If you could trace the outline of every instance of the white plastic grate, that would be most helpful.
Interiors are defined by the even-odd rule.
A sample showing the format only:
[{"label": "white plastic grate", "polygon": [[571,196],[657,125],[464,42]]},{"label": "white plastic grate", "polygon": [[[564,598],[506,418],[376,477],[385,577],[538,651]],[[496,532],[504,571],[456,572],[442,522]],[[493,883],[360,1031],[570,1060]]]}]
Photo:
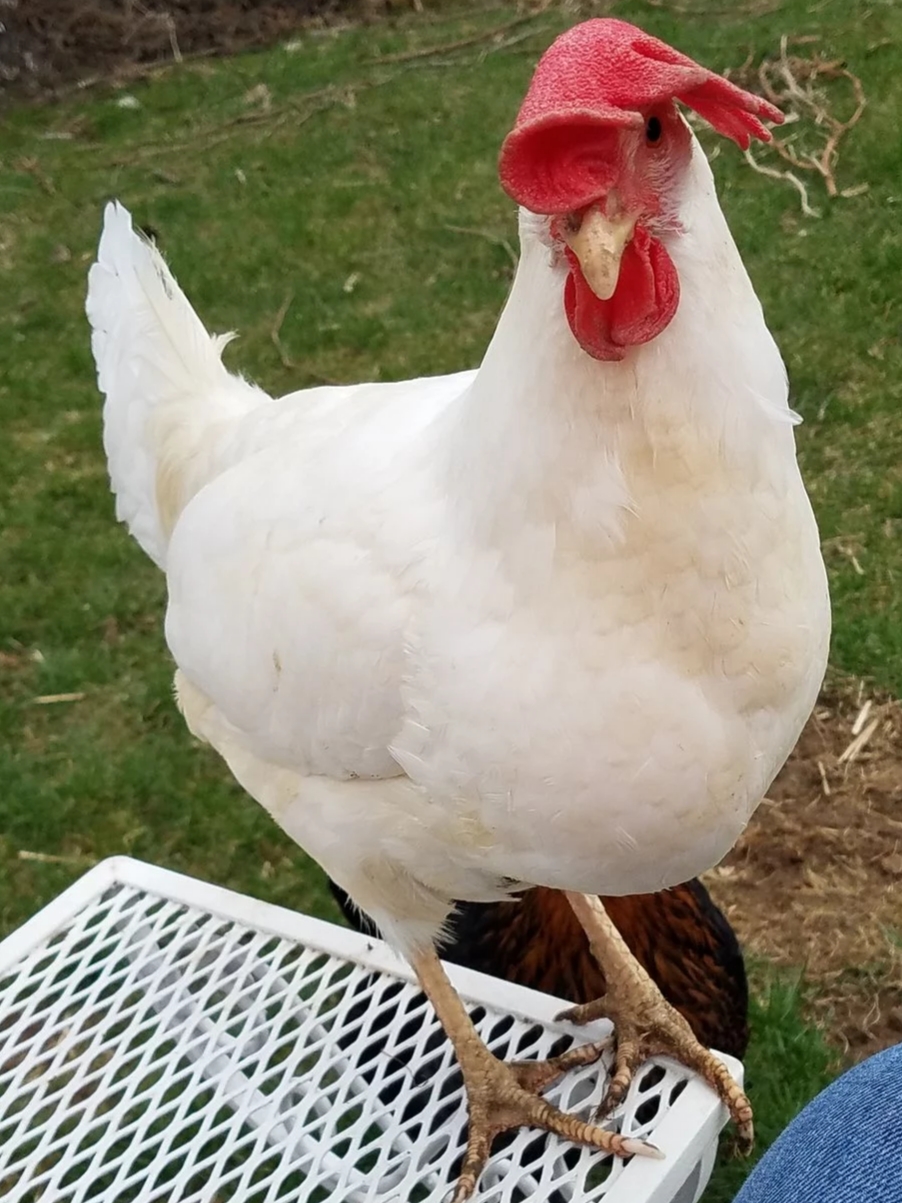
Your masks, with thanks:
[{"label": "white plastic grate", "polygon": [[[447,1196],[464,1143],[465,1102],[452,1050],[406,967],[381,942],[124,857],[102,863],[0,945],[0,1199],[33,1203],[228,1203],[321,1203],[439,1203]],[[485,1203],[695,1203],[709,1176],[724,1112],[711,1092],[683,1068],[662,1060],[644,1070],[611,1124],[632,1135],[649,1136],[667,1159],[624,1162],[523,1130],[493,1156],[477,1197]],[[542,1057],[605,1033],[605,1024],[581,1030],[552,1021],[561,1001],[450,966],[484,1039],[500,1056]],[[570,1074],[548,1098],[587,1117],[603,1094],[605,1075],[596,1065]]]}]

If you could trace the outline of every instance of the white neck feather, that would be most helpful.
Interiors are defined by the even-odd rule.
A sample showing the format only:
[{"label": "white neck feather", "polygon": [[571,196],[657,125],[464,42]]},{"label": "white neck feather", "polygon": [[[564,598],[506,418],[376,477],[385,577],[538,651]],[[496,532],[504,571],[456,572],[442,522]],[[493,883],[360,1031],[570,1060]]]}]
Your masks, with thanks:
[{"label": "white neck feather", "polygon": [[554,523],[558,540],[568,517],[602,542],[616,539],[623,512],[642,504],[635,491],[654,486],[653,473],[642,472],[643,461],[666,476],[694,474],[703,490],[705,474],[736,473],[738,487],[755,488],[762,477],[797,471],[785,369],[719,205],[710,168],[695,140],[680,214],[682,231],[664,240],[679,275],[682,296],[674,320],[654,341],[632,349],[621,362],[598,362],[581,350],[566,321],[562,299],[567,264],[553,261],[542,218],[520,211],[521,259],[509,297],[481,367],[456,417],[456,432],[447,432],[450,469],[470,499],[465,521],[491,541],[520,522]]}]

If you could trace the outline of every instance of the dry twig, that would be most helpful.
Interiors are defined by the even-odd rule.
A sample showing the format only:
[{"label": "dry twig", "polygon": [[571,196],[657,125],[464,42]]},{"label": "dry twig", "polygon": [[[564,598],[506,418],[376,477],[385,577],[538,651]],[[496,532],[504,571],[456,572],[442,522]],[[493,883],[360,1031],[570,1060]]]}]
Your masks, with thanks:
[{"label": "dry twig", "polygon": [[471,36],[453,41],[377,57],[368,60],[370,64],[385,65],[403,63],[430,56],[450,53],[502,37],[514,29],[531,22],[549,7],[550,0],[545,0],[531,12]]},{"label": "dry twig", "polygon": [[176,63],[190,63],[215,56],[222,52],[216,47],[209,47],[186,54],[181,52],[177,60],[157,60],[116,65],[113,69],[78,78],[75,82],[54,88],[53,95],[56,100],[64,98],[75,92],[85,91],[99,85],[111,85],[116,86],[162,75]]},{"label": "dry twig", "polygon": [[668,12],[690,17],[703,17],[708,19],[719,16],[740,16],[747,19],[756,16],[765,15],[775,11],[781,7],[783,0],[751,0],[743,4],[735,4],[714,9],[704,0],[699,4],[680,3],[675,0],[644,0],[650,7],[667,10]]},{"label": "dry twig", "polygon": [[879,717],[874,719],[851,741],[838,758],[837,764],[843,764],[852,763],[861,753],[879,727],[880,721]]},{"label": "dry twig", "polygon": [[[790,168],[782,170],[766,167],[746,151],[746,160],[758,173],[787,181],[799,191],[802,211],[807,216],[817,216],[818,212],[810,203],[807,188],[797,172],[815,172],[822,178],[829,198],[856,196],[867,190],[867,183],[841,189],[835,179],[841,141],[862,117],[867,101],[861,79],[848,69],[841,59],[829,60],[814,50],[809,58],[790,51],[790,46],[798,46],[818,41],[812,36],[793,38],[783,34],[777,58],[764,58],[756,69],[748,58],[740,68],[726,74],[744,86],[753,88],[786,113],[789,134],[774,135],[772,145],[777,154]],[[823,83],[844,80],[851,85],[855,101],[854,111],[843,121],[831,109],[823,88]],[[809,135],[813,127],[823,139],[820,147],[814,151],[800,147],[802,129]]]},{"label": "dry twig", "polygon": [[827,773],[823,760],[817,759],[816,765],[820,778],[823,795],[828,798],[831,796],[831,790]]},{"label": "dry twig", "polygon": [[287,294],[277,313],[270,334],[271,339],[279,355],[280,361],[285,368],[292,369],[296,367],[295,363],[287,353],[281,340],[281,329],[294,296],[293,289]]},{"label": "dry twig", "polygon": [[858,735],[867,721],[872,707],[872,699],[868,698],[862,705],[851,727],[851,735],[854,737]]},{"label": "dry twig", "polygon": [[745,159],[756,172],[767,177],[778,179],[784,179],[791,183],[800,193],[802,211],[806,216],[815,217],[820,216],[819,212],[810,205],[807,188],[802,180],[792,172],[788,170],[781,170],[766,166],[758,162],[753,156],[750,148],[744,151]]},{"label": "dry twig", "polygon": [[78,866],[92,865],[96,863],[94,858],[82,855],[70,856],[57,855],[25,850],[19,850],[17,856],[18,860],[49,864],[62,864]]},{"label": "dry twig", "polygon": [[224,120],[200,125],[181,141],[168,141],[147,144],[133,148],[127,157],[117,157],[109,161],[114,166],[132,166],[164,153],[171,156],[195,151],[201,144],[205,150],[228,140],[247,128],[259,129],[258,140],[266,139],[290,121],[294,131],[317,115],[340,105],[353,106],[357,93],[384,86],[395,79],[397,75],[387,75],[373,80],[363,80],[341,87],[331,85],[292,97],[284,103],[238,114]]},{"label": "dry twig", "polygon": [[160,18],[166,29],[174,62],[178,63],[182,63],[182,56],[178,41],[176,26],[171,13],[167,11],[160,14]]}]

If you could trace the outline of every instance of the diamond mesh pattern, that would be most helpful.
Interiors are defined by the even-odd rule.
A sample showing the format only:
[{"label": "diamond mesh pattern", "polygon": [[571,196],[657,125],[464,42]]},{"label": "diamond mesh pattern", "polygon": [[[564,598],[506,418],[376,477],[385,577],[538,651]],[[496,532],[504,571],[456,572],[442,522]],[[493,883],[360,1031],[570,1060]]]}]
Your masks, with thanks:
[{"label": "diamond mesh pattern", "polygon": [[[200,907],[123,881],[106,885],[0,974],[0,1199],[30,1203],[156,1203],[255,1203],[383,1200],[440,1203],[453,1180],[465,1137],[465,1100],[453,1053],[422,994],[405,979],[321,950],[324,925],[317,925],[317,948]],[[630,1165],[523,1130],[494,1154],[478,1195],[484,1203],[602,1201]],[[542,1057],[564,1050],[573,1038],[557,1029],[478,1004],[471,1011],[482,1036],[499,1056]],[[611,1125],[631,1134],[652,1136],[688,1081],[688,1072],[664,1062],[647,1068]],[[570,1074],[549,1099],[588,1118],[604,1091],[605,1071],[592,1066]]]}]

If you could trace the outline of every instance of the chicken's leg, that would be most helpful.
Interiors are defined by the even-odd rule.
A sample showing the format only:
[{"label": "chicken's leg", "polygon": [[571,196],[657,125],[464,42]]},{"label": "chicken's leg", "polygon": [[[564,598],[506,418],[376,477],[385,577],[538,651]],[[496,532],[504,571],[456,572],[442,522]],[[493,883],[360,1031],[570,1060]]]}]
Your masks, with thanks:
[{"label": "chicken's leg", "polygon": [[748,1099],[724,1065],[696,1039],[687,1021],[666,1001],[658,988],[630,951],[597,896],[567,892],[566,897],[586,932],[592,951],[604,973],[607,986],[605,995],[596,1001],[576,1006],[559,1017],[580,1024],[605,1016],[614,1022],[617,1043],[614,1071],[602,1109],[604,1115],[624,1099],[635,1069],[650,1056],[670,1055],[700,1075],[718,1094],[728,1109],[735,1124],[740,1148],[749,1151],[753,1142],[752,1109]]},{"label": "chicken's leg", "polygon": [[493,1055],[479,1036],[436,953],[430,950],[413,957],[412,963],[419,980],[455,1050],[467,1093],[469,1113],[469,1137],[453,1203],[464,1203],[471,1195],[490,1153],[492,1142],[501,1132],[523,1126],[536,1127],[620,1156],[637,1155],[660,1156],[659,1150],[644,1141],[623,1136],[565,1114],[539,1096],[569,1069],[596,1061],[605,1045],[593,1044],[576,1047],[560,1056],[543,1061],[503,1062]]}]

